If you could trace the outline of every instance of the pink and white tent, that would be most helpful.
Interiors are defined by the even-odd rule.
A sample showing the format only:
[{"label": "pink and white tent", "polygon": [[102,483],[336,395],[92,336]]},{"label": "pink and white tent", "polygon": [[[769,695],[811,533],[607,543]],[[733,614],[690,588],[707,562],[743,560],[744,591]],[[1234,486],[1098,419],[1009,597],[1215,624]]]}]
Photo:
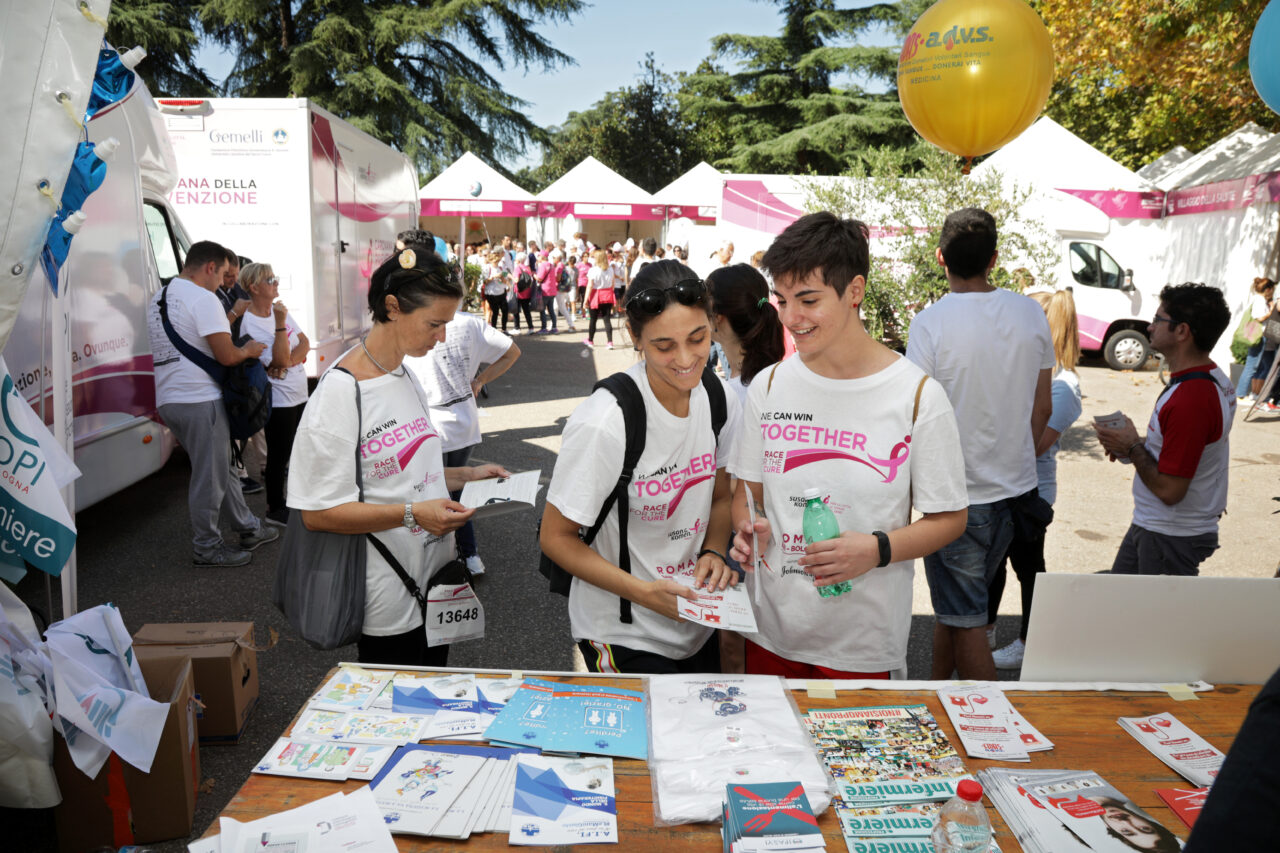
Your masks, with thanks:
[{"label": "pink and white tent", "polygon": [[461,230],[467,242],[499,238],[502,233],[518,236],[522,219],[539,216],[539,204],[534,195],[520,187],[471,152],[466,153],[420,189],[420,225],[452,242]]},{"label": "pink and white tent", "polygon": [[597,245],[606,245],[615,241],[624,241],[629,237],[639,240],[649,236],[659,237],[666,210],[652,195],[614,171],[594,157],[589,156],[537,195],[540,217],[554,219],[551,223],[529,221],[530,232],[541,226],[544,238],[566,237],[574,232],[586,232],[589,240]]}]

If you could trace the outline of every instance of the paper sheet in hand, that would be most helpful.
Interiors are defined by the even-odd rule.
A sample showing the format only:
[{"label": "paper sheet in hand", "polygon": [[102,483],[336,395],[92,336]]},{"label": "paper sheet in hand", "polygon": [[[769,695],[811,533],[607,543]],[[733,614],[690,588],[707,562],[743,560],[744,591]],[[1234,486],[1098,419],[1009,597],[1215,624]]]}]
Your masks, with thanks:
[{"label": "paper sheet in hand", "polygon": [[472,518],[477,519],[498,515],[517,510],[532,509],[536,503],[539,486],[540,469],[515,474],[509,477],[472,481],[465,484],[459,501],[464,505],[476,510]]},{"label": "paper sheet in hand", "polygon": [[756,633],[758,629],[747,591],[743,583],[721,590],[711,591],[705,588],[696,590],[697,599],[677,598],[678,615],[682,619],[712,627],[749,633]]}]

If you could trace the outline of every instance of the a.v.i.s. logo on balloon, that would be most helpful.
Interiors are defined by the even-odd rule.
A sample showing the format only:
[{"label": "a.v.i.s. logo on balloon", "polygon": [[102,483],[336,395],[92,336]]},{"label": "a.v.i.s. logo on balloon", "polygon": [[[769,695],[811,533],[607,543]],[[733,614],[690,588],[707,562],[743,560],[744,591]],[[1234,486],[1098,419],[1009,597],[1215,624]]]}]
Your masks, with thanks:
[{"label": "a.v.i.s. logo on balloon", "polygon": [[994,41],[987,26],[963,28],[958,26],[953,26],[944,33],[931,32],[925,44],[926,47],[937,47],[942,46],[945,50],[950,51],[960,44],[974,44]]},{"label": "a.v.i.s. logo on balloon", "polygon": [[911,60],[917,52],[922,42],[924,42],[924,36],[917,32],[911,32],[907,38],[900,54],[899,63]]}]

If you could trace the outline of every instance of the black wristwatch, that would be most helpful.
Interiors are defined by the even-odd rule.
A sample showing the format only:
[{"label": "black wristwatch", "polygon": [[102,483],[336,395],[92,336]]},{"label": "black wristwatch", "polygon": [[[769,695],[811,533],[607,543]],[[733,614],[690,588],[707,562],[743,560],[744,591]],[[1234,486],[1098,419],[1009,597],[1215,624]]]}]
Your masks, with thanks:
[{"label": "black wristwatch", "polygon": [[879,561],[876,567],[883,567],[888,565],[892,560],[892,553],[890,541],[888,535],[883,531],[877,530],[872,532],[878,541],[879,557]]}]

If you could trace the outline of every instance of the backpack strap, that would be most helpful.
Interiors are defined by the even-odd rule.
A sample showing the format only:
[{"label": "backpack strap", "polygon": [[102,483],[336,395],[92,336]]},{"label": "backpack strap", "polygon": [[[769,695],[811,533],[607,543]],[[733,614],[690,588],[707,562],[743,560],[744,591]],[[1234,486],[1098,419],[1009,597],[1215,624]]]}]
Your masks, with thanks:
[{"label": "backpack strap", "polygon": [[921,379],[917,387],[914,398],[913,410],[911,423],[913,429],[918,416],[922,394],[925,386],[929,378],[926,373]]},{"label": "backpack strap", "polygon": [[766,394],[770,391],[773,383],[775,373],[782,362],[776,362],[770,371],[766,387]]},{"label": "backpack strap", "polygon": [[[622,412],[625,432],[625,447],[622,469],[613,491],[607,496],[595,523],[588,530],[583,540],[588,546],[593,542],[610,510],[616,502],[619,530],[619,568],[626,573],[631,574],[631,560],[627,536],[629,515],[627,490],[634,475],[635,468],[644,449],[647,424],[643,397],[636,383],[627,374],[619,372],[602,379],[593,387],[593,391],[603,388],[614,396]],[[620,596],[620,622],[632,623],[631,602]]]},{"label": "backpack strap", "polygon": [[713,433],[718,447],[720,433],[727,420],[727,402],[723,384],[714,372],[709,363],[704,368],[701,379],[709,401]]},{"label": "backpack strap", "polygon": [[200,351],[183,339],[172,325],[168,315],[167,300],[167,290],[168,284],[161,290],[158,308],[163,327],[173,346],[185,357],[206,372],[217,384],[221,385],[225,377],[225,368],[214,359]]},{"label": "backpack strap", "polygon": [[1157,404],[1180,383],[1192,380],[1208,380],[1217,385],[1218,381],[1210,372],[1202,371],[1193,371],[1171,378],[1167,386],[1157,398]]}]

